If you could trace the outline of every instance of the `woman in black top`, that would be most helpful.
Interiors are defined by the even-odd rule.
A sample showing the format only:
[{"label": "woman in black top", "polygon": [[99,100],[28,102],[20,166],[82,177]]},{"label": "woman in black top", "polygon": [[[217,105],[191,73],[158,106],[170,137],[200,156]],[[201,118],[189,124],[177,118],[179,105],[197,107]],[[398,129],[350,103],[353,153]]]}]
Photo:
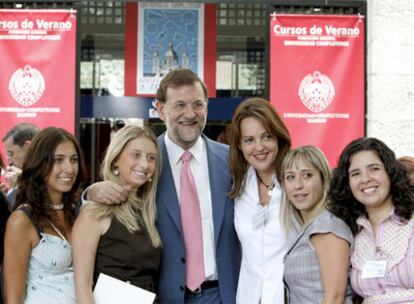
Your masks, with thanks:
[{"label": "woman in black top", "polygon": [[158,273],[161,254],[161,241],[155,225],[155,218],[156,210],[155,203],[156,187],[160,171],[161,160],[156,138],[151,130],[132,125],[128,125],[119,130],[112,138],[102,165],[102,179],[116,182],[121,186],[129,187],[130,193],[128,200],[124,203],[119,205],[107,205],[91,201],[86,202],[82,207],[74,226],[73,235],[73,250],[77,303],[95,303],[92,291],[100,272],[123,281],[150,291],[154,291],[154,280]]}]

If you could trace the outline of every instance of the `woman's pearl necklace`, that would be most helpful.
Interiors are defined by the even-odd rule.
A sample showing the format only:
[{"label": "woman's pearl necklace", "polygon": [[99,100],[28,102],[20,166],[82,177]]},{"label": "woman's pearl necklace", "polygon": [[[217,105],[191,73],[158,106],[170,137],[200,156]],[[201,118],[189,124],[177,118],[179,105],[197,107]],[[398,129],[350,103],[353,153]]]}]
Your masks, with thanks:
[{"label": "woman's pearl necklace", "polygon": [[57,211],[62,210],[63,210],[64,206],[64,204],[62,203],[58,204],[49,204],[50,208]]}]

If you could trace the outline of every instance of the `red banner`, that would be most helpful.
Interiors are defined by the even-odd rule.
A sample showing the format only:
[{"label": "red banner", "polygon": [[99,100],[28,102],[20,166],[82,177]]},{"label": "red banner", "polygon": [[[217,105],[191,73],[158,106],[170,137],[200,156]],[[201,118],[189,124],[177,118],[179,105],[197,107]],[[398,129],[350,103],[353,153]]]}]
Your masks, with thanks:
[{"label": "red banner", "polygon": [[365,105],[364,70],[364,17],[360,16],[330,15],[281,15],[271,14],[270,21],[270,98],[271,102],[282,116],[288,127],[291,134],[294,147],[308,144],[312,144],[321,148],[329,159],[331,166],[335,166],[340,153],[351,140],[364,135],[364,109]]},{"label": "red banner", "polygon": [[[76,10],[5,10],[1,9],[0,14],[0,58],[1,62],[0,85],[0,140],[9,129],[19,123],[26,122],[35,124],[41,128],[52,125],[64,128],[73,133],[75,132],[75,97],[76,55]],[[0,152],[5,150],[1,143]]]}]

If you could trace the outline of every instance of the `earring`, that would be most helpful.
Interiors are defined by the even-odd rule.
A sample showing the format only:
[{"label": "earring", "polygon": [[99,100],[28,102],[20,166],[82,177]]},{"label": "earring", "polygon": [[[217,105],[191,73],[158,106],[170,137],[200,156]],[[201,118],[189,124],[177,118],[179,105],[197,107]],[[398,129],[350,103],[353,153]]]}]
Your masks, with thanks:
[{"label": "earring", "polygon": [[114,175],[119,176],[120,174],[120,173],[117,167],[115,167],[114,170]]},{"label": "earring", "polygon": [[148,181],[150,184],[152,182],[152,178],[149,178]]}]

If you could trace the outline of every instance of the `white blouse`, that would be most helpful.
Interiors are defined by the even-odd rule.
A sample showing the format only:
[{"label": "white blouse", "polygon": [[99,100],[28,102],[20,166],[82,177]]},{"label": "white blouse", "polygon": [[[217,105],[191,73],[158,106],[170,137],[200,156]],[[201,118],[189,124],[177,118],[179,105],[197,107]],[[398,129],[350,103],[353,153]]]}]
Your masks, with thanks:
[{"label": "white blouse", "polygon": [[256,173],[254,169],[250,167],[247,172],[245,188],[241,194],[235,201],[235,208],[234,223],[236,231],[242,247],[242,259],[236,299],[236,303],[257,304],[255,303],[268,304],[284,304],[284,298],[283,275],[284,271],[283,259],[287,249],[287,244],[284,232],[279,219],[281,192],[280,186],[277,182],[273,190],[269,204],[264,207],[260,205],[258,183]]}]

